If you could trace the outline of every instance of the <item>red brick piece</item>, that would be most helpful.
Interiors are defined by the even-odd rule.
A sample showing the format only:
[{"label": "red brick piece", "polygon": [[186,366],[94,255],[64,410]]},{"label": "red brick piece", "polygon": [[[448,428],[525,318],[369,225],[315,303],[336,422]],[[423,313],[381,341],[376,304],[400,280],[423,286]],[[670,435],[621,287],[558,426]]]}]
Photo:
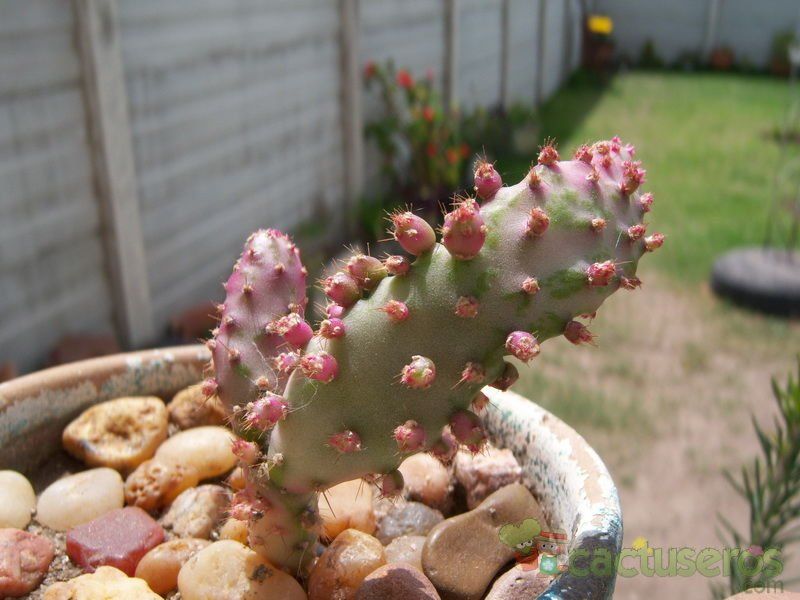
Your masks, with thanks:
[{"label": "red brick piece", "polygon": [[66,539],[66,547],[69,558],[88,572],[93,572],[97,567],[105,565],[116,567],[130,576],[134,575],[138,563],[147,552],[162,542],[164,538],[164,531],[160,525],[143,510],[137,507],[126,507],[111,511],[91,521],[68,531]]}]

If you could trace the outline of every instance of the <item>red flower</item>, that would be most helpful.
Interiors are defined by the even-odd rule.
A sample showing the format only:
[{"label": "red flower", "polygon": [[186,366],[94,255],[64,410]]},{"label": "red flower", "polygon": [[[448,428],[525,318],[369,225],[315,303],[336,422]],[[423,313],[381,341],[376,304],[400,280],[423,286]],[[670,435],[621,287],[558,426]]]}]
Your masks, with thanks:
[{"label": "red flower", "polygon": [[462,143],[460,147],[461,157],[464,158],[468,158],[470,154],[470,149],[467,143]]},{"label": "red flower", "polygon": [[409,71],[405,69],[401,69],[397,74],[396,79],[398,85],[403,88],[408,89],[414,86],[414,81],[412,76]]},{"label": "red flower", "polygon": [[426,149],[428,156],[432,158],[435,157],[438,152],[438,148],[436,144],[432,143],[428,143]]},{"label": "red flower", "polygon": [[368,79],[372,78],[376,74],[377,68],[376,64],[372,61],[368,61],[364,68],[364,78]]},{"label": "red flower", "polygon": [[434,110],[429,106],[425,106],[423,109],[422,114],[423,118],[428,122],[432,122],[434,118]]},{"label": "red flower", "polygon": [[460,152],[458,148],[452,147],[446,150],[446,159],[451,165],[456,164],[460,157]]}]

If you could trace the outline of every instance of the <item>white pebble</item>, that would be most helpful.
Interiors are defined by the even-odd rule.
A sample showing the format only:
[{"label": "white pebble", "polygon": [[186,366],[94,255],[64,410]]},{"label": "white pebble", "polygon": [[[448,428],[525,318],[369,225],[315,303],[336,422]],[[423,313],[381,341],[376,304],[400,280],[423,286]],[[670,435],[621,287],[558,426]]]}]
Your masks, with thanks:
[{"label": "white pebble", "polygon": [[178,576],[178,588],[184,600],[215,600],[219,599],[234,600],[306,600],[306,595],[299,583],[291,576],[269,565],[257,553],[236,541],[225,540],[214,543],[194,555],[181,569]]},{"label": "white pebble", "polygon": [[60,479],[49,486],[40,496],[37,507],[37,521],[55,530],[64,531],[91,520],[114,509],[121,508],[124,503],[123,481],[119,473],[114,469],[103,467],[85,471]]},{"label": "white pebble", "polygon": [[5,470],[0,472],[0,528],[9,528],[24,529],[31,520],[31,514],[36,504],[35,493],[31,484],[23,475],[15,471]]},{"label": "white pebble", "polygon": [[155,453],[156,459],[194,467],[197,471],[201,480],[218,477],[233,469],[236,463],[236,458],[231,449],[233,434],[225,428],[216,426],[203,426],[180,432],[166,440]]}]

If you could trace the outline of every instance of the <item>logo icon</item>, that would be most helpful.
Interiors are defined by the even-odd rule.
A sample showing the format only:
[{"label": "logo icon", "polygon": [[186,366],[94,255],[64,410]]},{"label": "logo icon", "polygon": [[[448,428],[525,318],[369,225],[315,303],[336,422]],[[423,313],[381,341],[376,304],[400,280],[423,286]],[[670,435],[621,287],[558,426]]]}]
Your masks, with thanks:
[{"label": "logo icon", "polygon": [[525,571],[537,568],[542,574],[555,575],[565,570],[567,566],[566,548],[568,539],[566,533],[562,530],[544,531],[536,518],[528,518],[517,524],[507,524],[500,528],[499,535],[501,542],[515,550],[515,558]]}]

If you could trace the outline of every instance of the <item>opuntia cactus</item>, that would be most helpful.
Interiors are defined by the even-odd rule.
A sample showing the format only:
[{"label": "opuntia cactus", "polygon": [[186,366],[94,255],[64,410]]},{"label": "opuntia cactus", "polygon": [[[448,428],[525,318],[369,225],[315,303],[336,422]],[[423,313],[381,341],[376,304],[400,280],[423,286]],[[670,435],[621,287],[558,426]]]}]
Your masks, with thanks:
[{"label": "opuntia cactus", "polygon": [[[332,303],[318,332],[301,348],[297,347],[308,335],[301,321],[303,297],[296,291],[302,272],[294,252],[268,237],[284,268],[282,277],[294,272],[293,283],[257,310],[242,286],[260,286],[273,263],[256,263],[243,256],[229,284],[222,325],[213,349],[218,391],[229,406],[250,405],[246,425],[259,431],[262,455],[254,462],[251,448],[241,449],[249,484],[236,498],[237,513],[249,516],[249,543],[273,563],[294,570],[309,561],[318,526],[317,494],[335,483],[362,477],[388,496],[403,488],[398,464],[412,452],[428,451],[445,462],[453,458],[459,444],[477,453],[487,439],[478,414],[488,403],[480,388],[488,383],[505,390],[517,379],[517,369],[503,358],[509,354],[526,363],[535,359],[544,340],[562,334],[575,344],[595,342],[581,315],[593,315],[605,299],[618,288],[634,289],[641,284],[635,273],[639,257],[664,243],[660,233],[644,237],[643,215],[650,210],[653,195],[638,192],[646,174],[633,159],[634,150],[616,138],[580,148],[574,161],[561,161],[555,146],[545,144],[529,174],[519,184],[505,188],[493,166],[481,163],[474,177],[483,208],[472,198],[460,198],[444,221],[442,244],[436,242],[433,229],[410,211],[391,215],[393,237],[416,261],[390,256],[382,269],[376,260],[356,256],[343,271],[322,282]],[[281,352],[278,372],[273,372],[268,358],[282,348],[278,333],[288,347]],[[280,374],[295,367],[280,398]]]},{"label": "opuntia cactus", "polygon": [[303,317],[306,304],[306,270],[300,259],[299,251],[286,234],[273,230],[259,230],[248,238],[241,256],[224,286],[226,293],[225,303],[219,306],[220,324],[207,344],[211,351],[216,374],[204,382],[203,389],[207,396],[217,394],[230,413],[234,429],[244,437],[259,437],[258,430],[243,423],[248,408],[272,391],[282,391],[290,371],[284,367],[283,353],[304,347],[313,335],[312,329]]}]

